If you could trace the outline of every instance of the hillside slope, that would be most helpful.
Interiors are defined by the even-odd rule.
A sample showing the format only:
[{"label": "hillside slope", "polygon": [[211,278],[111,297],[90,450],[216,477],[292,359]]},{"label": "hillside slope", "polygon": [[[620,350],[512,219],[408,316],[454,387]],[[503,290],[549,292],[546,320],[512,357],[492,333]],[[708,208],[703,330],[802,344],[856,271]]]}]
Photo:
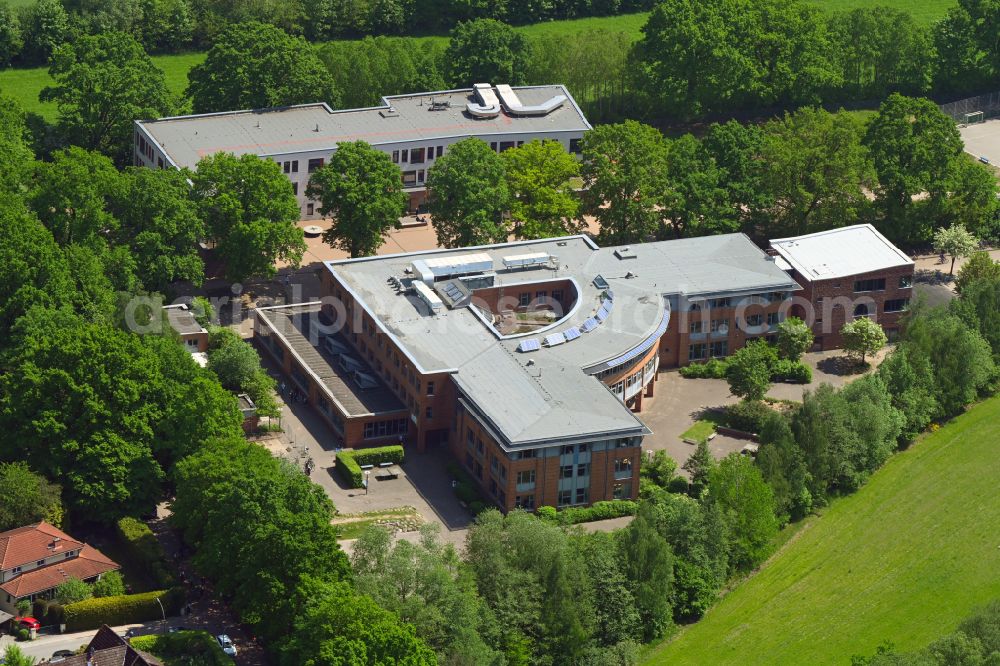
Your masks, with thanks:
[{"label": "hillside slope", "polygon": [[886,639],[902,650],[916,649],[953,630],[972,608],[1000,595],[1000,397],[994,397],[892,459],[856,494],[835,502],[822,517],[812,519],[791,543],[754,576],[731,592],[698,623],[685,629],[677,639],[648,654],[647,664],[847,664],[852,654],[870,654]]}]

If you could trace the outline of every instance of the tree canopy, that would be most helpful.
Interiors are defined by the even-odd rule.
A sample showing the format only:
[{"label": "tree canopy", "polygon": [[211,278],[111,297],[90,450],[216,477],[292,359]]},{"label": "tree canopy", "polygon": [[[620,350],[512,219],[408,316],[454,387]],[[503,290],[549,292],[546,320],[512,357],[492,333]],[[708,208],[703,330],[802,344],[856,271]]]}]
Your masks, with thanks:
[{"label": "tree canopy", "polygon": [[778,326],[776,344],[780,357],[794,361],[798,361],[804,353],[812,347],[814,340],[814,336],[812,330],[804,321],[797,317],[786,317]]},{"label": "tree canopy", "polygon": [[45,520],[57,526],[62,523],[62,507],[59,487],[51,483],[43,476],[31,471],[26,463],[20,461],[8,463],[0,463],[0,532]]},{"label": "tree canopy", "polygon": [[503,159],[487,144],[476,138],[468,138],[453,144],[442,158],[438,159],[428,171],[427,185],[429,195],[428,206],[439,245],[450,248],[471,246],[507,241],[511,229],[507,215],[511,202],[511,193],[507,183]]},{"label": "tree canopy", "polygon": [[191,98],[194,113],[264,108],[316,102],[325,102],[335,109],[340,105],[339,93],[329,72],[308,43],[300,37],[292,37],[277,27],[253,21],[231,25],[216,37],[203,62],[191,68],[186,95]]},{"label": "tree canopy", "polygon": [[939,252],[950,254],[951,260],[949,275],[954,274],[954,266],[956,259],[969,257],[979,245],[978,239],[966,229],[963,224],[959,223],[950,227],[938,229],[934,234],[934,246]]},{"label": "tree canopy", "polygon": [[523,85],[529,57],[529,44],[523,36],[501,21],[484,18],[458,24],[451,32],[451,38],[444,58],[448,65],[448,78],[451,86],[457,88],[468,88],[477,83],[506,83],[510,85]]},{"label": "tree canopy", "polygon": [[859,363],[864,364],[867,356],[875,354],[887,344],[887,337],[881,326],[868,317],[859,317],[844,324],[841,330],[843,350],[856,357]]},{"label": "tree canopy", "polygon": [[732,354],[727,362],[726,377],[732,394],[742,399],[753,400],[762,400],[770,386],[772,371],[778,360],[776,350],[764,340],[755,340],[749,342],[743,347]]},{"label": "tree canopy", "polygon": [[341,143],[325,165],[312,174],[306,192],[307,196],[320,201],[319,213],[333,219],[333,224],[324,234],[324,241],[333,247],[348,251],[351,257],[373,256],[390,231],[399,228],[399,218],[406,211],[408,196],[403,192],[400,169],[385,152],[373,148],[363,141]]},{"label": "tree canopy", "polygon": [[302,230],[296,226],[300,212],[291,184],[274,161],[247,154],[237,157],[229,153],[216,153],[200,160],[196,172],[192,175],[194,196],[210,237],[215,241],[217,251],[226,263],[226,276],[234,282],[250,277],[269,276],[276,274],[275,262],[281,260],[297,266],[305,249]]},{"label": "tree canopy", "polygon": [[69,142],[86,149],[100,151],[122,166],[132,163],[134,123],[136,119],[157,118],[170,114],[174,105],[166,86],[163,72],[155,66],[140,44],[131,35],[118,32],[108,32],[82,38],[60,46],[54,51],[48,71],[57,85],[44,88],[40,95],[40,100],[56,102],[59,110],[58,129]]},{"label": "tree canopy", "polygon": [[573,234],[581,231],[582,225],[577,218],[579,200],[573,189],[572,180],[578,177],[580,170],[579,161],[557,141],[543,141],[533,140],[517,148],[506,150],[501,154],[512,199],[510,215],[514,222],[513,236],[520,239],[534,239]]}]

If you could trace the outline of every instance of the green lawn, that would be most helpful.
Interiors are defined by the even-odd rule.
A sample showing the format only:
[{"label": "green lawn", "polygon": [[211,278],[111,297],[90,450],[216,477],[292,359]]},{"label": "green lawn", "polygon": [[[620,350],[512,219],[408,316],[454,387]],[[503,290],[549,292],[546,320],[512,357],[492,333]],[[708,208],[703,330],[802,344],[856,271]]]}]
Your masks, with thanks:
[{"label": "green lawn", "polygon": [[821,517],[810,519],[790,542],[754,576],[735,588],[699,622],[680,632],[675,640],[649,652],[646,664],[847,664],[853,654],[870,654],[886,639],[902,650],[913,650],[955,629],[974,607],[1000,596],[1000,504],[997,493],[1000,470],[1000,397],[994,397],[892,459],[858,493],[835,502]]},{"label": "green lawn", "polygon": [[706,412],[689,428],[680,435],[681,439],[698,442],[706,439],[715,432],[717,425],[722,425],[723,419],[722,414],[711,412]]}]

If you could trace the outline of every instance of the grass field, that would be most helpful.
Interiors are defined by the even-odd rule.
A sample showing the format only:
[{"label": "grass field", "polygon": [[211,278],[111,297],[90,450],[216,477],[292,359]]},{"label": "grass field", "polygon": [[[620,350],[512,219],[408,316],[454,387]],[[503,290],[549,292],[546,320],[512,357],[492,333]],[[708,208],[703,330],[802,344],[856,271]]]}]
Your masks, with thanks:
[{"label": "grass field", "polygon": [[810,519],[788,544],[754,576],[735,588],[699,622],[683,630],[675,640],[647,653],[647,665],[715,664],[847,664],[853,654],[870,654],[887,638],[900,650],[913,650],[949,632],[975,607],[1000,596],[1000,502],[996,496],[1000,474],[1000,397],[994,397],[892,459],[858,493],[835,502],[821,517]]}]

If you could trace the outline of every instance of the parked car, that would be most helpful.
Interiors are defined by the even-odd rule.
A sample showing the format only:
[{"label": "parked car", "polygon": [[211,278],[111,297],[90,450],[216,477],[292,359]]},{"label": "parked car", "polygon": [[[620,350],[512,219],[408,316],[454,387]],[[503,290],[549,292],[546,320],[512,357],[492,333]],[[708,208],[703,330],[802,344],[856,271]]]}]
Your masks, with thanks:
[{"label": "parked car", "polygon": [[31,630],[32,629],[37,630],[41,628],[41,624],[38,620],[34,618],[29,616],[19,618],[18,623],[19,627]]},{"label": "parked car", "polygon": [[224,653],[232,657],[237,656],[237,649],[230,639],[228,635],[222,634],[217,636],[217,639]]}]

